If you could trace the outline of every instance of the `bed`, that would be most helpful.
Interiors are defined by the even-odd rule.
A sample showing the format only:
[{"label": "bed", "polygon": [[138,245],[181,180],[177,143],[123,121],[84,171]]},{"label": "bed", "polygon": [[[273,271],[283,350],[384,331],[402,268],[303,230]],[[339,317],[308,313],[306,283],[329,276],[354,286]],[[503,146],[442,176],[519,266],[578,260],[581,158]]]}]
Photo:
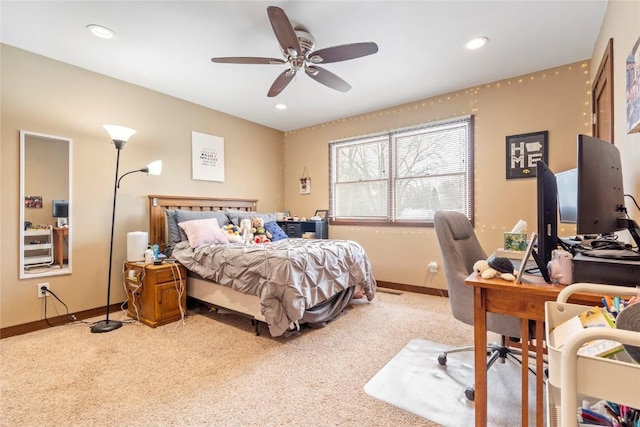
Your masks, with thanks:
[{"label": "bed", "polygon": [[188,269],[187,295],[193,299],[249,317],[255,325],[257,335],[260,322],[267,324],[270,334],[276,338],[305,324],[312,326],[323,325],[341,313],[356,293],[361,291],[369,302],[375,298],[376,286],[369,260],[364,250],[358,243],[348,240],[310,239],[285,239],[263,244],[222,243],[208,244],[193,248],[185,238],[177,239],[169,224],[175,224],[170,217],[176,215],[183,219],[189,217],[214,217],[237,221],[233,215],[246,216],[265,215],[257,212],[257,200],[149,195],[149,242],[159,244],[162,252],[168,252]]}]

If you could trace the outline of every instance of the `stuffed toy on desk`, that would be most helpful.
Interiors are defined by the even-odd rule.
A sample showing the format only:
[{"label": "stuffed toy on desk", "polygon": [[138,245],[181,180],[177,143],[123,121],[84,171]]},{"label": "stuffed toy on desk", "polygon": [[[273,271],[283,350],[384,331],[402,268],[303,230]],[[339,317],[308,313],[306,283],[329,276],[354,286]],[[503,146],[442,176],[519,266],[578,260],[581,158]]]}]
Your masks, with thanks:
[{"label": "stuffed toy on desk", "polygon": [[485,279],[500,278],[507,281],[516,281],[515,272],[513,264],[508,258],[499,257],[495,257],[488,260],[480,260],[473,264],[473,268],[476,273]]}]

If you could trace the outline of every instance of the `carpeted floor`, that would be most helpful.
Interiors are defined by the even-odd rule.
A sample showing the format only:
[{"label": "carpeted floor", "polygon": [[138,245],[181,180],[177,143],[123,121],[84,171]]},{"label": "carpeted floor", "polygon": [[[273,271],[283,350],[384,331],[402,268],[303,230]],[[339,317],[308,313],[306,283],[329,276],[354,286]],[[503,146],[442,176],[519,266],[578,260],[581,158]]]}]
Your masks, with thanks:
[{"label": "carpeted floor", "polygon": [[[114,426],[118,425],[157,426],[435,426],[439,424],[366,395],[363,386],[415,337],[454,346],[472,343],[473,329],[452,319],[446,298],[408,293],[397,295],[380,292],[371,304],[357,299],[339,317],[322,329],[306,329],[290,337],[272,338],[263,326],[263,336],[255,336],[248,320],[236,315],[191,311],[186,320],[153,329],[137,322],[105,334],[92,334],[87,324],[67,325],[0,340],[0,426]],[[118,320],[124,316],[116,312],[111,318]]]},{"label": "carpeted floor", "polygon": [[[438,356],[451,347],[422,339],[413,339],[365,385],[364,390],[371,396],[447,427],[474,426],[474,403],[465,398],[464,389],[474,384],[473,365],[473,352],[459,352],[448,356],[446,366],[441,366],[438,362]],[[520,425],[520,406],[521,374],[520,367],[510,362],[502,364],[497,363],[488,371],[488,425],[495,427],[507,427]],[[530,401],[530,415],[528,425],[535,425],[535,405]],[[531,377],[532,387],[530,398],[534,398],[535,378]]]}]

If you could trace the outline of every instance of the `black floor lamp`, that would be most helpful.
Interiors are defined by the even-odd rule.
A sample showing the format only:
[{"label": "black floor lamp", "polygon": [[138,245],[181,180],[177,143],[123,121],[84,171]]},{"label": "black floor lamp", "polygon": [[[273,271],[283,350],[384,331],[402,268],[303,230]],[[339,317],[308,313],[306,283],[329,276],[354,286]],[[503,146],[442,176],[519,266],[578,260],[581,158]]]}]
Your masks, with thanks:
[{"label": "black floor lamp", "polygon": [[158,160],[153,162],[141,169],[128,172],[118,178],[120,153],[129,138],[137,132],[132,129],[120,126],[112,125],[104,125],[104,127],[109,134],[117,150],[117,154],[115,178],[114,188],[110,246],[109,263],[109,269],[107,293],[106,319],[96,323],[91,327],[91,332],[96,333],[108,332],[122,327],[122,322],[109,319],[110,305],[110,295],[112,267],[114,232],[117,192],[121,179],[125,176],[137,172],[142,172],[154,175],[160,175],[162,167],[162,161]]}]

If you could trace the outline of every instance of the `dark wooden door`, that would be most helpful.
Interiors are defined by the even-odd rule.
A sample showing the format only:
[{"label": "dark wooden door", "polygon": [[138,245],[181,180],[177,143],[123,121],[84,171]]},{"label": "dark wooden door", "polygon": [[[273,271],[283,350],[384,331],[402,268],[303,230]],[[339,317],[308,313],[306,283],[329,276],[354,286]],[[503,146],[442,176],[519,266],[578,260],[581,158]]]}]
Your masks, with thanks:
[{"label": "dark wooden door", "polygon": [[608,43],[592,85],[592,112],[593,116],[592,133],[594,137],[614,143],[614,118],[613,95],[614,82],[613,81],[613,39],[611,38]]}]

